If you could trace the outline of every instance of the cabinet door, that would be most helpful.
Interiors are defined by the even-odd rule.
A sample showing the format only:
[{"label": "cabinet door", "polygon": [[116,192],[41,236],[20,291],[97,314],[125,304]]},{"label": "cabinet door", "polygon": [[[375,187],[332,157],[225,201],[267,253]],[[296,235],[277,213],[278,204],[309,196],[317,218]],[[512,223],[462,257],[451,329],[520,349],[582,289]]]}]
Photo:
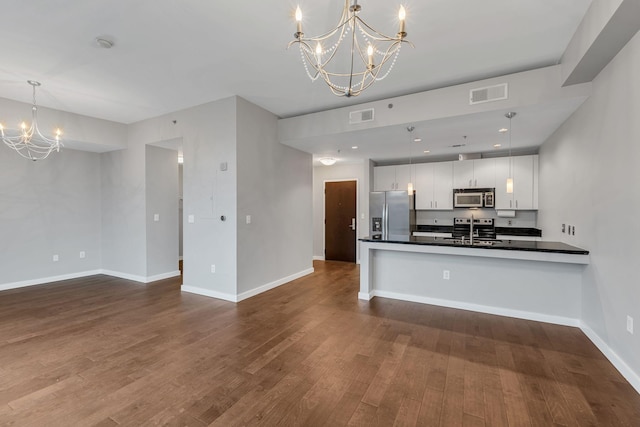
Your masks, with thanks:
[{"label": "cabinet door", "polygon": [[453,168],[453,188],[470,188],[475,187],[474,182],[474,160],[464,160],[462,161],[456,161],[452,162]]},{"label": "cabinet door", "polygon": [[474,187],[481,188],[496,188],[495,163],[495,159],[479,159],[473,161]]},{"label": "cabinet door", "polygon": [[[495,159],[495,210],[506,210],[515,209],[514,204],[513,193],[506,193],[506,181],[510,174],[510,168],[509,166],[510,158],[504,157]],[[514,186],[515,188],[515,181]]]},{"label": "cabinet door", "polygon": [[456,162],[441,162],[433,164],[434,200],[434,209],[439,210],[453,210],[453,169]]},{"label": "cabinet door", "polygon": [[429,163],[424,163],[415,165],[415,181],[414,185],[415,189],[415,210],[428,210],[433,209],[434,181],[433,164]]},{"label": "cabinet door", "polygon": [[396,180],[396,166],[378,166],[374,168],[374,191],[386,191],[395,190]]},{"label": "cabinet door", "polygon": [[414,165],[399,165],[395,167],[395,174],[396,190],[407,190],[409,182],[412,182],[413,173]]},{"label": "cabinet door", "polygon": [[513,204],[515,209],[524,210],[530,210],[534,209],[533,199],[534,187],[533,156],[519,156],[513,158],[513,177],[514,181],[513,198]]}]

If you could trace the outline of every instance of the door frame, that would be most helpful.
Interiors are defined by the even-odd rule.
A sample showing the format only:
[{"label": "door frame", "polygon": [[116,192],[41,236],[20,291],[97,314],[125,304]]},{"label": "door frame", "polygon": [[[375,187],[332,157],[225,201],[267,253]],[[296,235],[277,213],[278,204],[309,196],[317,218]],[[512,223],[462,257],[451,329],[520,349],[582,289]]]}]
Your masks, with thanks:
[{"label": "door frame", "polygon": [[326,183],[331,182],[342,182],[355,181],[356,185],[356,231],[355,235],[356,243],[356,264],[360,264],[360,253],[358,241],[360,233],[360,184],[358,178],[345,178],[341,179],[327,179],[323,180],[322,193],[322,245],[322,251],[323,255],[316,259],[325,260],[326,246],[325,247],[326,239],[326,218],[325,214],[326,210]]}]

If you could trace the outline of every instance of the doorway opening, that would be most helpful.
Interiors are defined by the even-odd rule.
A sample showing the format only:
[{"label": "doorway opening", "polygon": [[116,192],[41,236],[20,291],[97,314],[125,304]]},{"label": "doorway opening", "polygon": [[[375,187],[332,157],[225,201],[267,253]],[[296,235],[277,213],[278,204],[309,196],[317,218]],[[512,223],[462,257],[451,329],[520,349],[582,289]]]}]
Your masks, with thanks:
[{"label": "doorway opening", "polygon": [[356,261],[356,244],[357,232],[356,228],[357,208],[357,180],[349,180],[347,181],[325,182],[325,260],[341,261],[355,263]]}]

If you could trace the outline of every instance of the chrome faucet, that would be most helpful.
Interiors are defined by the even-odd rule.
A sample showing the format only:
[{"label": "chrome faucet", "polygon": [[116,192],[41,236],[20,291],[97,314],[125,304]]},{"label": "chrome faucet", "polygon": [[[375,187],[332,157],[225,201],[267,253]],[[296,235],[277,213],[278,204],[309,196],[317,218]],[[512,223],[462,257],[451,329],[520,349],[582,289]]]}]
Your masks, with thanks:
[{"label": "chrome faucet", "polygon": [[474,227],[474,216],[472,213],[471,217],[470,228],[470,245],[473,245]]}]

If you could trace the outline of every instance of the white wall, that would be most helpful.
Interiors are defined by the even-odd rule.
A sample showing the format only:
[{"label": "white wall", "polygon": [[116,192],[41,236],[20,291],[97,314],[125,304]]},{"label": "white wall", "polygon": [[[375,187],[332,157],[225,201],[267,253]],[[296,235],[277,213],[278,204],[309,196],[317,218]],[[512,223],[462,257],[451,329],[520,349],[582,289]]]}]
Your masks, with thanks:
[{"label": "white wall", "polygon": [[[638,277],[637,263],[640,258],[640,220],[640,199],[634,197],[640,178],[640,65],[640,32],[625,47],[593,81],[593,94],[579,109],[540,149],[540,208],[538,222],[549,240],[558,240],[591,250],[591,263],[585,270],[582,293],[582,323],[597,336],[595,340],[606,346],[605,351],[614,361],[618,358],[635,372],[635,379],[640,379],[640,288]],[[570,237],[560,232],[562,223],[576,225],[576,235]],[[626,332],[626,315],[635,318],[636,330],[634,336]]]},{"label": "white wall", "polygon": [[178,207],[178,173],[177,152],[173,150],[151,146],[146,146],[146,214],[147,278],[152,278],[178,272],[179,242]]},{"label": "white wall", "polygon": [[[235,299],[237,278],[236,269],[236,184],[237,180],[236,159],[236,98],[228,98],[129,125],[129,149],[121,154],[120,165],[129,181],[123,191],[130,194],[129,200],[118,199],[119,209],[127,209],[142,202],[141,216],[137,208],[133,212],[135,219],[121,218],[132,223],[140,218],[142,231],[123,227],[129,234],[125,235],[121,232],[119,236],[120,243],[112,248],[120,246],[123,252],[133,252],[127,249],[129,245],[134,246],[135,266],[130,264],[127,268],[146,268],[146,249],[137,247],[138,239],[146,246],[146,217],[144,183],[144,154],[146,145],[178,138],[182,139],[184,156],[183,175],[183,211],[186,220],[184,224],[184,262],[183,289],[193,290],[203,294],[229,299]],[[228,165],[227,171],[222,171],[219,165],[224,162]],[[211,273],[211,264],[216,265],[216,273]],[[194,223],[187,222],[189,215],[193,215]],[[177,233],[174,248],[178,247]],[[221,216],[227,218],[223,222]],[[142,259],[137,257],[142,253]]]},{"label": "white wall", "polygon": [[[0,290],[23,285],[44,282],[56,277],[74,275],[99,269],[101,265],[101,196],[100,179],[101,167],[99,154],[66,149],[52,155],[45,160],[34,162],[23,158],[3,144],[0,147],[0,246]],[[86,253],[84,260],[79,258],[80,250]],[[59,261],[53,263],[53,254],[59,255]]]},{"label": "white wall", "polygon": [[102,248],[103,260],[102,267],[110,274],[141,281],[146,281],[146,228],[145,189],[145,145],[130,144],[129,148],[125,150],[103,153],[101,157],[102,181]]},{"label": "white wall", "polygon": [[[324,230],[325,209],[324,200],[324,185],[325,181],[334,181],[357,180],[357,238],[366,237],[368,233],[369,171],[369,160],[359,164],[336,164],[332,166],[317,166],[313,168],[313,257],[316,259],[324,259],[324,251],[325,247]],[[359,245],[357,245],[358,254],[357,259],[359,259]],[[361,217],[364,213],[364,219]]]},{"label": "white wall", "polygon": [[[307,274],[312,271],[312,156],[308,154],[279,143],[277,136],[277,116],[240,98],[237,98],[237,243],[238,295],[240,299],[281,283],[283,279]],[[246,223],[247,214],[251,216],[251,224]]]}]

